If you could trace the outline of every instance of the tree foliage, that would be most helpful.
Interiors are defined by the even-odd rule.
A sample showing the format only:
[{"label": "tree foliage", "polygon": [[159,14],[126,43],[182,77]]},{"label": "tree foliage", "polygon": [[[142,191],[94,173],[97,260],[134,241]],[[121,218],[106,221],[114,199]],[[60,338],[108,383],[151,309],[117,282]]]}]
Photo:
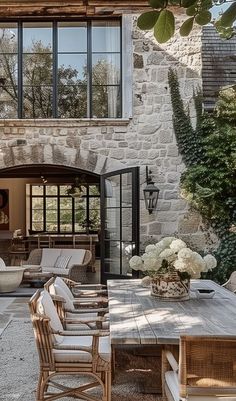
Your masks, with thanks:
[{"label": "tree foliage", "polygon": [[[139,28],[143,30],[154,30],[154,36],[159,43],[165,43],[175,34],[175,15],[173,11],[173,7],[184,9],[186,14],[189,18],[184,21],[179,30],[181,36],[188,36],[191,32],[195,24],[202,26],[212,23],[222,37],[229,39],[235,34],[235,30],[233,26],[236,19],[236,0],[223,0],[149,0],[149,3],[153,10],[141,14],[137,23]],[[223,12],[217,20],[213,18],[212,12],[211,10],[213,6],[222,6],[223,3],[233,3]]]},{"label": "tree foliage", "polygon": [[[213,278],[222,283],[235,268],[236,248],[236,140],[235,111],[234,107],[236,98],[230,92],[222,90],[220,94],[216,109],[212,115],[204,114],[198,116],[199,121],[195,131],[189,122],[189,115],[184,109],[180,94],[177,76],[172,70],[169,75],[169,83],[171,91],[173,111],[174,126],[179,148],[187,167],[186,171],[181,175],[181,186],[183,194],[193,207],[199,211],[205,220],[209,222],[217,234],[220,240],[220,245],[216,253],[218,260],[218,269],[211,273]],[[184,133],[181,129],[185,129]]]}]

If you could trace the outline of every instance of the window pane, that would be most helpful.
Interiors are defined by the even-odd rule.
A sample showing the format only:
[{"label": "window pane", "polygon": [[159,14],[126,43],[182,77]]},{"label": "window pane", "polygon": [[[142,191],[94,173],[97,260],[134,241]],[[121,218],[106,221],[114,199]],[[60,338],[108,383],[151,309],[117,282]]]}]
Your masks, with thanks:
[{"label": "window pane", "polygon": [[58,89],[58,113],[59,117],[64,118],[85,118],[87,115],[87,87],[79,86],[64,86],[60,85]]},{"label": "window pane", "polygon": [[35,53],[48,52],[52,52],[52,23],[42,22],[32,22],[28,23],[23,23],[23,52],[29,53],[30,52]]},{"label": "window pane", "polygon": [[59,84],[68,85],[73,85],[78,84],[76,85],[86,84],[87,80],[87,55],[75,54],[59,54],[58,57],[58,78]]},{"label": "window pane", "polygon": [[70,197],[66,198],[61,198],[60,201],[60,210],[65,209],[69,209],[71,212],[72,208],[72,198]]},{"label": "window pane", "polygon": [[120,52],[120,25],[119,21],[92,21],[92,52]]},{"label": "window pane", "polygon": [[58,52],[87,52],[87,22],[59,22],[58,25]]},{"label": "window pane", "polygon": [[46,198],[46,209],[50,209],[57,210],[57,198]]},{"label": "window pane", "polygon": [[38,209],[40,210],[35,209],[37,210],[32,210],[32,221],[37,222],[43,222],[43,210]]},{"label": "window pane", "polygon": [[60,194],[61,195],[67,195],[67,191],[72,187],[69,185],[65,185],[61,186],[61,184],[59,188]]},{"label": "window pane", "polygon": [[120,88],[115,86],[93,86],[93,95],[92,102],[93,118],[117,118],[121,116],[120,92]]},{"label": "window pane", "polygon": [[35,231],[43,231],[43,223],[41,222],[42,223],[38,222],[32,222],[32,230]]},{"label": "window pane", "polygon": [[0,53],[17,53],[18,51],[18,42],[17,44],[18,39],[18,35],[17,24],[15,23],[0,23]]},{"label": "window pane", "polygon": [[60,222],[60,231],[63,232],[72,232],[72,224],[71,224],[67,222]]},{"label": "window pane", "polygon": [[90,210],[89,214],[90,218],[89,221],[90,219],[90,227],[92,230],[96,230],[100,228],[100,209],[93,209],[95,210]]},{"label": "window pane", "polygon": [[57,232],[58,230],[58,226],[56,222],[48,222],[47,220],[46,227],[46,231],[51,232]]},{"label": "window pane", "polygon": [[37,87],[23,86],[23,118],[52,118],[52,87],[48,87],[44,86],[40,87],[36,86]]},{"label": "window pane", "polygon": [[46,219],[47,223],[50,222],[57,222],[57,212],[58,211],[49,209],[47,210],[46,211]]},{"label": "window pane", "polygon": [[18,103],[17,105],[18,99],[18,92],[17,87],[12,87],[2,86],[0,82],[0,118],[17,118],[18,114]]},{"label": "window pane", "polygon": [[29,55],[23,55],[23,85],[38,86],[52,84],[52,54],[31,54]]},{"label": "window pane", "polygon": [[46,195],[57,195],[58,191],[58,187],[56,186],[51,185],[47,185],[46,188]]},{"label": "window pane", "polygon": [[39,209],[43,210],[44,199],[42,198],[32,198],[32,209]]},{"label": "window pane", "polygon": [[93,85],[120,85],[120,55],[114,54],[93,54],[93,66],[92,77]]},{"label": "window pane", "polygon": [[45,187],[38,185],[36,186],[32,186],[32,195],[43,195],[43,188]]},{"label": "window pane", "polygon": [[90,198],[89,201],[89,208],[92,209],[100,209],[100,198],[98,197],[94,198]]},{"label": "window pane", "polygon": [[89,188],[89,195],[100,195],[100,192],[99,185],[90,185]]}]

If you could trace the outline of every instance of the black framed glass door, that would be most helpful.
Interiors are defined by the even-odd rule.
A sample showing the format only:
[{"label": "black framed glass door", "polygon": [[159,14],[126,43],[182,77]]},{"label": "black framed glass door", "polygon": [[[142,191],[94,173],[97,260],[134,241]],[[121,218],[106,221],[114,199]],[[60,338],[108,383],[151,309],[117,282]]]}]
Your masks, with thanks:
[{"label": "black framed glass door", "polygon": [[139,167],[133,167],[106,174],[101,177],[101,280],[104,284],[107,279],[124,278],[132,278],[136,272],[132,271],[129,266],[129,259],[135,254],[139,254]]}]

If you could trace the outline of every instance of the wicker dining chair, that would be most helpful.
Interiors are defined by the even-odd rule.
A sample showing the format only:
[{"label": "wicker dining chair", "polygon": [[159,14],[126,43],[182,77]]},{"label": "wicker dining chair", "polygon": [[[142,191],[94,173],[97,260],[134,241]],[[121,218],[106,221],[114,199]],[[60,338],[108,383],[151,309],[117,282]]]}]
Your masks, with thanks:
[{"label": "wicker dining chair", "polygon": [[173,354],[167,346],[163,349],[162,364],[163,400],[174,401],[184,400],[191,401],[236,401],[236,337],[190,336],[182,336],[180,340],[179,359],[178,364]]},{"label": "wicker dining chair", "polygon": [[[91,401],[111,401],[111,349],[109,336],[109,332],[96,330],[80,331],[65,331],[57,314],[56,309],[50,296],[45,289],[41,294],[38,289],[29,302],[35,338],[39,356],[40,370],[36,396],[36,401],[51,401],[65,397],[71,397]],[[64,377],[68,378],[68,374],[77,378],[72,382],[76,387],[69,387],[67,378],[65,383],[60,380]],[[97,387],[101,388],[102,394],[98,395],[89,391]],[[78,375],[83,382],[78,383]],[[86,382],[86,377],[93,378]]]},{"label": "wicker dining chair", "polygon": [[[44,287],[50,294],[53,300],[62,323],[63,327],[71,330],[78,329],[85,329],[86,325],[90,328],[98,328],[109,329],[109,325],[108,308],[100,307],[99,308],[95,297],[95,303],[94,301],[94,297],[90,298],[78,298],[74,299],[69,289],[64,282],[64,280],[61,284],[62,279],[53,277],[45,283]],[[76,309],[79,304],[81,306]]]}]

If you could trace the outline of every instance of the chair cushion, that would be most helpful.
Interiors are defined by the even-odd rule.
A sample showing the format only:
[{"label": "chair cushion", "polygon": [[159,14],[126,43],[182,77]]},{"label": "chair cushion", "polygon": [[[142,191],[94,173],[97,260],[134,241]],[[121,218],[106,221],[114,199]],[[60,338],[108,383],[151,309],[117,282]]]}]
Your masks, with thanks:
[{"label": "chair cushion", "polygon": [[[174,401],[236,401],[236,394],[233,396],[211,395],[189,395],[187,399],[179,397],[179,384],[178,375],[176,372],[172,371],[167,371],[165,374],[165,385],[166,383],[168,389],[172,395]],[[207,388],[206,391],[207,393]]]},{"label": "chair cushion", "polygon": [[[80,361],[85,362],[92,362],[92,355],[86,352],[78,350],[60,350],[54,349],[53,352],[55,356],[55,362],[78,362]],[[59,346],[68,345],[73,346],[80,345],[88,347],[92,345],[92,336],[65,336]],[[99,339],[99,353],[102,359],[106,361],[110,361],[111,357],[111,352],[110,337],[106,336]]]},{"label": "chair cushion", "polygon": [[[56,309],[51,297],[47,290],[43,290],[37,302],[37,306],[36,307],[37,313],[47,315],[50,319],[50,324],[53,330],[57,330],[62,331],[64,330]],[[59,335],[55,335],[55,341],[59,343],[61,343],[63,339],[63,337]]]},{"label": "chair cushion", "polygon": [[60,255],[61,253],[61,249],[51,249],[43,248],[42,251],[42,256],[40,266],[41,264],[42,270],[43,271],[48,271],[47,268],[48,267],[52,267],[54,266],[57,259]]},{"label": "chair cushion", "polygon": [[58,268],[65,269],[68,267],[69,259],[70,261],[71,256],[59,256],[56,260],[54,267]]},{"label": "chair cushion", "polygon": [[67,292],[64,291],[64,288],[63,288],[55,283],[57,282],[54,283],[55,294],[61,297],[65,300],[65,309],[71,310],[75,310],[73,302],[68,296]]},{"label": "chair cushion", "polygon": [[5,270],[6,269],[6,265],[3,259],[1,257],[0,260],[0,270]]},{"label": "chair cushion", "polygon": [[69,268],[73,266],[74,265],[79,265],[83,264],[84,259],[86,250],[84,249],[61,249],[61,256],[70,256],[70,259],[67,267]]},{"label": "chair cushion", "polygon": [[55,282],[56,285],[60,286],[67,295],[69,299],[74,300],[74,297],[70,289],[67,285],[62,278],[58,277],[56,277]]}]

